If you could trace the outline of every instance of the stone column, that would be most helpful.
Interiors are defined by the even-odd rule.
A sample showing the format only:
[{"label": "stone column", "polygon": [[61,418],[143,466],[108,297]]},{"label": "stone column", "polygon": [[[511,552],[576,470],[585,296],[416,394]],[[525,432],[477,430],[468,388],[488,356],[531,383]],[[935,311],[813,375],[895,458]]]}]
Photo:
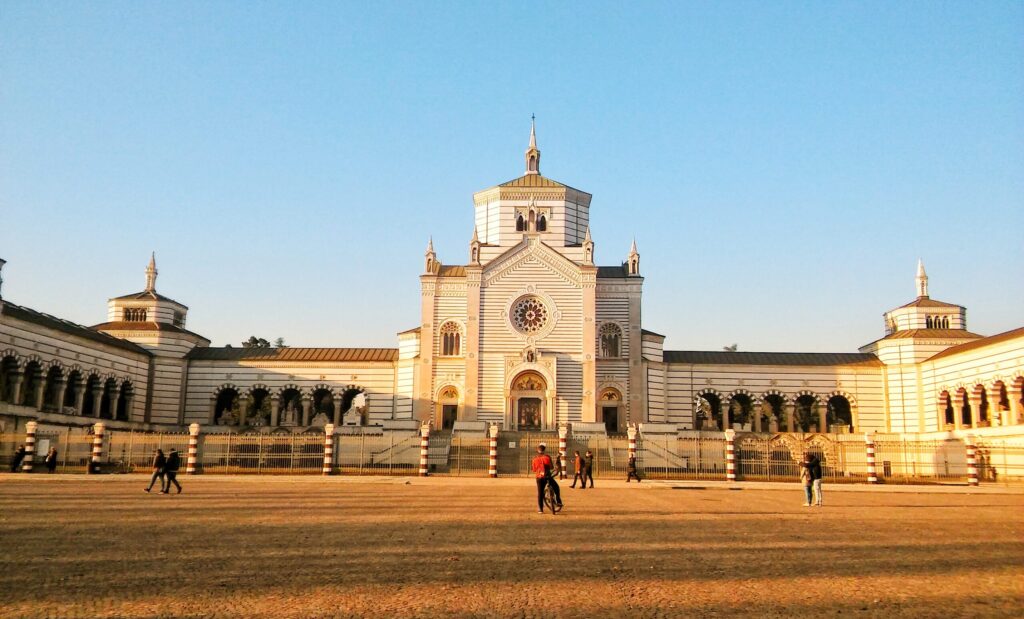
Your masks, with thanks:
[{"label": "stone column", "polygon": [[116,419],[117,404],[119,399],[121,387],[119,386],[115,386],[109,389],[108,408],[109,418],[112,420]]},{"label": "stone column", "polygon": [[249,414],[249,409],[251,401],[247,393],[239,396],[239,416],[237,422],[237,426],[245,426]]},{"label": "stone column", "polygon": [[339,395],[332,398],[333,404],[333,423],[336,427],[342,425],[342,409],[341,411],[342,403],[342,399]]},{"label": "stone column", "polygon": [[63,414],[64,402],[68,381],[63,377],[56,380],[56,412]]},{"label": "stone column", "polygon": [[280,420],[280,399],[279,395],[275,394],[271,396],[271,421],[270,423],[271,427],[278,427]]},{"label": "stone column", "polygon": [[818,430],[822,433],[827,433],[829,430],[827,423],[827,404],[818,400],[815,404],[818,414],[819,425]]},{"label": "stone column", "polygon": [[1007,424],[1003,421],[1004,417],[1001,411],[999,394],[990,388],[985,391],[985,399],[987,403],[991,426],[1005,425]]},{"label": "stone column", "polygon": [[217,399],[215,396],[211,396],[209,400],[208,418],[207,422],[211,425],[216,425],[216,409]]},{"label": "stone column", "polygon": [[755,402],[752,407],[754,416],[753,423],[753,431],[756,433],[761,433],[762,431],[761,422],[762,410],[762,403],[758,402]]},{"label": "stone column", "polygon": [[133,416],[134,392],[129,391],[125,396],[125,413],[128,421],[133,421]]},{"label": "stone column", "polygon": [[981,399],[978,395],[972,394],[967,397],[970,404],[971,414],[971,428],[978,428],[979,419],[980,413]]},{"label": "stone column", "polygon": [[424,423],[420,429],[420,434],[421,438],[420,445],[419,475],[424,477],[428,475],[428,466],[429,444],[430,426],[428,423]]},{"label": "stone column", "polygon": [[795,404],[790,402],[785,402],[783,406],[785,414],[786,426],[786,432],[794,432],[794,416]]},{"label": "stone column", "polygon": [[308,426],[310,421],[310,413],[312,401],[311,397],[308,395],[303,395],[301,400],[302,406],[302,426]]},{"label": "stone column", "polygon": [[26,425],[25,454],[22,463],[22,471],[28,473],[32,473],[36,444],[36,439],[35,437],[38,426],[36,421],[29,421]]},{"label": "stone column", "polygon": [[75,403],[76,416],[82,416],[84,413],[85,389],[86,384],[84,379],[75,380],[74,387]]},{"label": "stone column", "polygon": [[93,439],[92,453],[88,473],[94,473],[98,472],[98,466],[102,460],[105,426],[102,422],[98,422],[93,425],[94,436]]},{"label": "stone column", "polygon": [[873,433],[869,432],[865,434],[866,453],[867,473],[867,480],[869,484],[877,484],[878,482],[876,471],[876,467],[875,446],[873,438]]},{"label": "stone column", "polygon": [[198,456],[198,444],[200,432],[200,426],[197,422],[189,425],[189,438],[186,468],[186,474],[191,475],[196,473]]},{"label": "stone column", "polygon": [[38,411],[42,411],[44,402],[46,378],[44,374],[40,371],[37,375],[38,380],[35,385],[35,393],[33,394],[34,402],[34,408]]},{"label": "stone column", "polygon": [[322,475],[329,475],[333,472],[334,452],[334,436],[335,424],[327,423],[324,428],[325,437]]},{"label": "stone column", "polygon": [[721,400],[720,403],[720,410],[722,422],[722,430],[727,430],[732,427],[731,418],[731,401]]},{"label": "stone column", "polygon": [[728,482],[736,482],[735,461],[735,448],[734,441],[736,433],[732,428],[725,430],[726,470],[726,477]]},{"label": "stone column", "polygon": [[92,416],[97,418],[101,416],[101,410],[104,387],[101,383],[97,383],[92,394],[93,400]]},{"label": "stone column", "polygon": [[12,389],[11,394],[11,403],[17,406],[20,402],[21,394],[24,378],[24,373],[22,370],[18,370],[11,373]]},{"label": "stone column", "polygon": [[953,409],[954,425],[954,429],[958,431],[962,429],[962,408],[963,402],[959,400],[955,394],[950,395],[950,405]]},{"label": "stone column", "polygon": [[499,428],[498,424],[491,422],[489,429],[489,469],[488,473],[490,478],[497,478],[497,443]]},{"label": "stone column", "polygon": [[968,484],[971,486],[978,486],[979,484],[978,474],[976,462],[976,449],[973,437],[969,434],[965,436],[965,440],[968,474]]}]

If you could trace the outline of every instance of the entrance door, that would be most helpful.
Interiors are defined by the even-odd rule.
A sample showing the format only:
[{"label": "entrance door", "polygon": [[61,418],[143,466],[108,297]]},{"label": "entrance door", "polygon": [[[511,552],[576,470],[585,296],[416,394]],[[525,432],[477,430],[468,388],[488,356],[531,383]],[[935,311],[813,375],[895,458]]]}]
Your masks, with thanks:
[{"label": "entrance door", "polygon": [[607,433],[612,434],[618,434],[618,407],[605,406],[603,409],[603,419]]},{"label": "entrance door", "polygon": [[518,400],[518,424],[519,430],[532,431],[537,431],[541,430],[541,412],[542,400],[539,398],[529,398],[525,397]]},{"label": "entrance door", "polygon": [[457,419],[458,405],[452,404],[447,404],[442,406],[442,430],[452,430]]}]

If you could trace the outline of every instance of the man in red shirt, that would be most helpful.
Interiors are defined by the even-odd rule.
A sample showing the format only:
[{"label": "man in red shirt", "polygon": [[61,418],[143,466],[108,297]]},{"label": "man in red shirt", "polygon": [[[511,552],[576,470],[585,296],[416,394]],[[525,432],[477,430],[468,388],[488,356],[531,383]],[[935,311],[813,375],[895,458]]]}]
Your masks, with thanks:
[{"label": "man in red shirt", "polygon": [[560,497],[560,489],[557,483],[551,474],[553,464],[550,456],[545,453],[546,449],[546,445],[542,443],[537,446],[537,455],[532,461],[531,468],[536,477],[538,506],[538,513],[543,513],[544,509],[544,497],[546,486],[550,483],[554,490],[557,502],[560,508],[563,505]]}]

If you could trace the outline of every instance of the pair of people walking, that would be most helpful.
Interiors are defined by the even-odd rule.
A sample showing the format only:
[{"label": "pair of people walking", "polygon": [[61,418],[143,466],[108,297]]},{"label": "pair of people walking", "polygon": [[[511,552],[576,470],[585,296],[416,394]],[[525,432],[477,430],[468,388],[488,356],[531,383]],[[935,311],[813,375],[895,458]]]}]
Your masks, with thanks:
[{"label": "pair of people walking", "polygon": [[182,488],[176,478],[180,465],[180,457],[176,449],[172,448],[166,457],[161,449],[155,449],[152,464],[153,471],[149,486],[145,488],[145,492],[151,492],[153,486],[159,479],[160,483],[160,493],[164,494],[168,494],[172,483],[177,489],[177,493],[181,493]]},{"label": "pair of people walking", "polygon": [[802,506],[809,507],[813,504],[819,507],[822,507],[822,469],[820,459],[815,455],[810,453],[806,453],[800,465],[800,478],[805,494],[805,502]]},{"label": "pair of people walking", "polygon": [[581,482],[580,489],[586,489],[588,478],[590,483],[590,488],[594,487],[592,474],[593,468],[593,454],[589,449],[583,457],[578,450],[574,452],[574,478],[571,487],[576,488],[577,481]]}]

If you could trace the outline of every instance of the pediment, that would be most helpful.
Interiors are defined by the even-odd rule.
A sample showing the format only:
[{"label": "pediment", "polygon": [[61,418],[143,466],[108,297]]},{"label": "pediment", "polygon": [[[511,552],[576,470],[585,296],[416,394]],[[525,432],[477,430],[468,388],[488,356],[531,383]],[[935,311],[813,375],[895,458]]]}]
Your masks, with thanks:
[{"label": "pediment", "polygon": [[579,287],[582,282],[582,274],[580,266],[545,244],[538,238],[527,238],[488,263],[484,268],[482,274],[482,284],[488,285],[501,279],[521,266],[532,261],[539,263],[568,283]]}]

